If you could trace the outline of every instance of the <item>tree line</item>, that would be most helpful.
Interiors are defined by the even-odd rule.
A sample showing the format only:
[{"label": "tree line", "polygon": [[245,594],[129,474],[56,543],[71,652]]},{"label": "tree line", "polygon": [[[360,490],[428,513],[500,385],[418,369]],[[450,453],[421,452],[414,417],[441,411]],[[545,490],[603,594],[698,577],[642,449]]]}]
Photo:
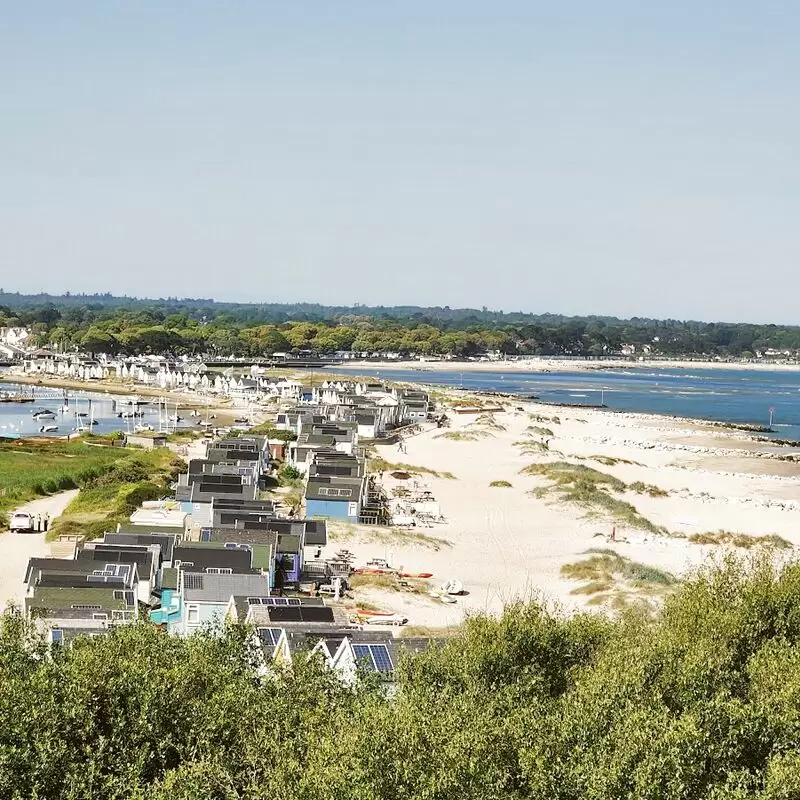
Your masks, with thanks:
[{"label": "tree line", "polygon": [[361,800],[400,797],[410,800],[540,800],[787,800],[800,796],[800,567],[796,563],[777,569],[764,557],[746,565],[730,560],[693,575],[655,619],[631,609],[615,621],[596,614],[563,615],[534,602],[513,605],[499,618],[471,617],[457,636],[401,662],[393,692],[367,673],[353,686],[344,686],[317,661],[301,657],[265,676],[251,632],[239,625],[182,639],[145,624],[116,627],[108,636],[84,639],[53,653],[20,615],[10,612],[0,617],[0,791],[3,798],[105,798],[246,800],[339,797]]},{"label": "tree line", "polygon": [[636,318],[628,320],[603,317],[566,317],[555,315],[508,314],[486,310],[402,307],[327,307],[308,304],[284,305],[227,304],[204,300],[177,300],[147,301],[100,296],[63,297],[46,302],[0,293],[0,327],[21,325],[32,328],[36,344],[72,351],[131,355],[171,353],[175,355],[262,356],[277,352],[308,352],[320,355],[344,351],[363,353],[397,353],[401,355],[441,355],[468,357],[490,352],[514,355],[597,357],[618,355],[623,352],[669,356],[753,357],[769,350],[800,351],[800,327],[735,323],[714,323]]}]

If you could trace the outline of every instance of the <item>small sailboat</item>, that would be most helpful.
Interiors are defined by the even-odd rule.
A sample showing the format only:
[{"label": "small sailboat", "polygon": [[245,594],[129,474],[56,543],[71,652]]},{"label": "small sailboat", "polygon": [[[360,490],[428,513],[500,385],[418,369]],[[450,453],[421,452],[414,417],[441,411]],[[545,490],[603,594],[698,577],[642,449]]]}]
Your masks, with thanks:
[{"label": "small sailboat", "polygon": [[57,417],[55,413],[47,409],[43,409],[33,413],[33,419],[38,420],[53,420]]},{"label": "small sailboat", "polygon": [[45,425],[40,428],[40,433],[50,433],[58,431],[58,425]]}]

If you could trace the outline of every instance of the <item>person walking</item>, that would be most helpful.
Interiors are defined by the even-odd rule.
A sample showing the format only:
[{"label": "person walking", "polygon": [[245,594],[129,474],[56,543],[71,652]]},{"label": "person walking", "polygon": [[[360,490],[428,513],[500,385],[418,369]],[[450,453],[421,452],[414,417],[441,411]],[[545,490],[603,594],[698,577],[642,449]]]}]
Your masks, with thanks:
[{"label": "person walking", "polygon": [[49,527],[50,517],[49,513],[46,512],[44,516],[44,532],[47,532]]}]

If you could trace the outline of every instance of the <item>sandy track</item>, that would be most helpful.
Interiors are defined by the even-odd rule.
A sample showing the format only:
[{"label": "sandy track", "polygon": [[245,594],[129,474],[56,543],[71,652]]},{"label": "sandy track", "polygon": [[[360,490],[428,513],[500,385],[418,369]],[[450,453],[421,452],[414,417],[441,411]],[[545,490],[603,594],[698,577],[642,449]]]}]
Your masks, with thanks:
[{"label": "sandy track", "polygon": [[[49,544],[45,542],[45,533],[15,533],[7,532],[0,535],[0,609],[4,609],[9,602],[20,604],[23,596],[23,579],[29,558],[50,556]],[[77,494],[79,490],[71,490],[29,502],[15,510],[44,515],[49,513],[51,520],[61,515],[67,506]]]}]

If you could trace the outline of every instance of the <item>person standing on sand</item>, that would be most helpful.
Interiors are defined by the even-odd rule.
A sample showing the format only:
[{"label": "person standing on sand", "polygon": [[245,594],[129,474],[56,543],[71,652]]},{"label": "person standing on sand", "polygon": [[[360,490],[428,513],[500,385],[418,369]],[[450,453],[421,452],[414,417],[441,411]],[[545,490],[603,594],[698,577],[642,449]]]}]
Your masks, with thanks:
[{"label": "person standing on sand", "polygon": [[44,532],[47,532],[49,527],[50,517],[49,513],[46,512],[44,516]]},{"label": "person standing on sand", "polygon": [[36,528],[36,532],[41,532],[41,528],[42,522],[41,514],[37,514],[36,516],[36,520],[35,524]]}]

